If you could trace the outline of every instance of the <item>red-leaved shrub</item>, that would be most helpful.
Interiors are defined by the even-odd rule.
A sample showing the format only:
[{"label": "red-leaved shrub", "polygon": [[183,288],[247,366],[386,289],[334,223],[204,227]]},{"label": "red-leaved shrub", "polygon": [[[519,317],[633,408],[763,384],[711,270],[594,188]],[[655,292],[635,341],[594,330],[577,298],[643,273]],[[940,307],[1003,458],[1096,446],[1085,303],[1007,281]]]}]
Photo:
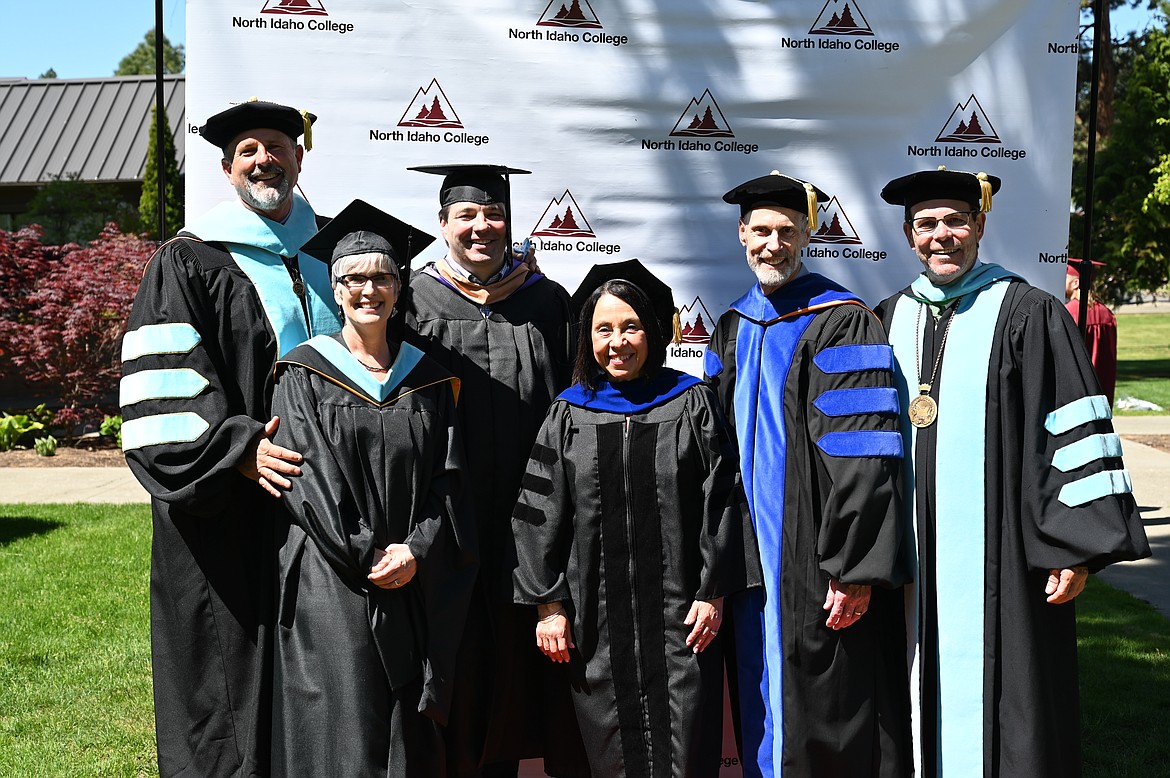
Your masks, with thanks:
[{"label": "red-leaved shrub", "polygon": [[117,386],[120,375],[120,343],[144,266],[158,244],[135,235],[121,234],[115,224],[108,224],[100,236],[86,247],[70,244],[58,247],[40,244],[40,229],[34,226],[10,233],[0,232],[0,377],[24,380],[31,392],[63,411],[65,417],[88,421],[100,418],[102,413],[117,413]]}]

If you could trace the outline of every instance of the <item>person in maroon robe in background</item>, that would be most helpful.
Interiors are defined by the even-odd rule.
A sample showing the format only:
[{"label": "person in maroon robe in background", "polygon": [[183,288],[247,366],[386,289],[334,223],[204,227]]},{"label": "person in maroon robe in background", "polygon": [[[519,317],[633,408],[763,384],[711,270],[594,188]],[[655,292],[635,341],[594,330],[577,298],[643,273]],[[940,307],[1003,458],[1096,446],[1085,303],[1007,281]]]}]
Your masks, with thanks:
[{"label": "person in maroon robe in background", "polygon": [[[1085,340],[1092,364],[1103,391],[1112,406],[1115,400],[1115,389],[1117,373],[1117,325],[1115,316],[1109,308],[1094,298],[1090,290],[1085,331]],[[1081,279],[1080,271],[1085,259],[1069,258],[1067,262],[1065,292],[1067,309],[1075,322],[1079,323]],[[1093,266],[1104,266],[1102,262],[1092,261]]]}]

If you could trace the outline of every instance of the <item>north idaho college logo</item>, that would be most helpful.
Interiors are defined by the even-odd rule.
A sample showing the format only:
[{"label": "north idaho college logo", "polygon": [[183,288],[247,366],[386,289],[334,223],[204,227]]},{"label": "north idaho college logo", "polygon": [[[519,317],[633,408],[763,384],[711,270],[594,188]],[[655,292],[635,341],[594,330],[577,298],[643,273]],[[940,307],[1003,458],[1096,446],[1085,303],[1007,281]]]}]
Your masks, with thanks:
[{"label": "north idaho college logo", "polygon": [[731,141],[717,140],[713,143],[703,139],[711,138],[718,139],[736,137],[710,91],[706,89],[699,98],[692,97],[669,134],[670,138],[662,140],[641,139],[641,150],[666,151],[729,151],[750,154],[759,150],[758,145]]},{"label": "north idaho college logo", "polygon": [[680,117],[670,135],[674,137],[697,137],[706,138],[725,137],[732,138],[734,134],[708,88],[699,98],[692,98]]},{"label": "north idaho college logo", "polygon": [[419,87],[414,98],[405,111],[397,126],[402,127],[461,128],[464,127],[437,80],[433,78],[425,89]]},{"label": "north idaho college logo", "polygon": [[714,320],[706,308],[700,297],[696,296],[692,303],[680,308],[681,338],[683,343],[700,343],[706,345],[710,338],[709,326],[713,326]]},{"label": "north idaho college logo", "polygon": [[588,0],[570,0],[567,5],[563,0],[551,0],[536,23],[536,27],[549,29],[521,30],[517,28],[510,28],[508,37],[512,39],[532,41],[545,41],[563,43],[575,43],[606,44],[616,47],[624,45],[630,41],[626,35],[614,35],[603,32],[592,32],[602,30],[603,26]]},{"label": "north idaho college logo", "polygon": [[267,14],[315,16],[327,16],[328,14],[320,0],[268,0],[261,12]]},{"label": "north idaho college logo", "polygon": [[[781,44],[783,48],[837,51],[855,50],[888,53],[899,51],[899,42],[877,40],[873,29],[863,13],[857,0],[827,0],[804,38],[781,38]],[[818,36],[816,39],[807,36]]]},{"label": "north idaho college logo", "polygon": [[[232,27],[244,28],[301,31],[305,30],[334,32],[340,34],[351,32],[355,29],[354,24],[319,18],[329,16],[321,0],[266,0],[260,11],[260,15],[253,18],[232,16]],[[307,22],[295,17],[309,17]]]},{"label": "north idaho college logo", "polygon": [[572,0],[570,6],[566,7],[560,0],[551,0],[537,24],[539,26],[601,29],[602,25],[588,0],[583,0],[588,11],[588,15],[582,10],[580,0]]},{"label": "north idaho college logo", "polygon": [[874,36],[873,30],[854,0],[828,0],[808,33],[816,35],[839,35]]},{"label": "north idaho college logo", "polygon": [[[913,144],[909,145],[907,151],[908,156],[921,157],[970,157],[1020,159],[1026,158],[1026,150],[1005,148],[988,115],[973,93],[966,101],[955,106],[935,140],[935,144],[964,144],[956,145],[919,147]],[[983,145],[983,148],[972,148],[965,144]]]},{"label": "north idaho college logo", "polygon": [[810,243],[847,244],[858,244],[862,243],[835,195],[829,202],[818,206],[818,220],[820,224],[818,229],[810,238]]},{"label": "north idaho college logo", "polygon": [[452,132],[457,129],[464,129],[464,125],[437,80],[433,78],[425,89],[420,87],[398,121],[397,126],[406,130],[397,129],[388,131],[374,128],[369,131],[369,139],[373,141],[385,141],[419,143],[450,143],[480,146],[491,142],[488,135],[476,135],[466,132]]},{"label": "north idaho college logo", "polygon": [[[835,195],[828,203],[818,205],[819,228],[810,238],[810,243],[805,252],[807,257],[821,259],[867,259],[873,261],[879,261],[888,257],[886,252],[853,247],[863,243]],[[839,249],[831,246],[846,246]]]},{"label": "north idaho college logo", "polygon": [[[541,251],[562,251],[595,252],[610,254],[618,253],[622,248],[617,244],[603,244],[597,241],[597,236],[570,191],[566,189],[562,195],[551,200],[531,233],[532,237],[537,238],[536,248]],[[564,238],[580,238],[575,243]]]},{"label": "north idaho college logo", "polygon": [[710,328],[714,326],[715,321],[706,308],[700,297],[696,296],[690,304],[679,308],[679,314],[681,329],[681,343],[669,345],[669,356],[673,358],[686,358],[701,359],[704,355],[705,350],[710,338]]}]

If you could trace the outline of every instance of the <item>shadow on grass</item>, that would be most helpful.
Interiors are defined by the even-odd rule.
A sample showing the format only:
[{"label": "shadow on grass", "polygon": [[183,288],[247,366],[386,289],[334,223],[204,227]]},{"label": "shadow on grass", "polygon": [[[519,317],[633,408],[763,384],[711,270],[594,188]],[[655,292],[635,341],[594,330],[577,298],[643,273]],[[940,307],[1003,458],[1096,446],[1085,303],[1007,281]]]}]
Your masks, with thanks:
[{"label": "shadow on grass", "polygon": [[51,519],[44,519],[21,516],[0,517],[0,547],[4,547],[15,541],[28,537],[47,534],[63,526],[64,522]]},{"label": "shadow on grass", "polygon": [[1147,359],[1143,360],[1127,359],[1119,359],[1117,365],[1117,376],[1119,380],[1139,380],[1149,378],[1165,378],[1170,377],[1170,359]]},{"label": "shadow on grass", "polygon": [[1093,578],[1077,601],[1083,749],[1086,778],[1164,775],[1170,760],[1170,621],[1162,617],[1152,606]]}]

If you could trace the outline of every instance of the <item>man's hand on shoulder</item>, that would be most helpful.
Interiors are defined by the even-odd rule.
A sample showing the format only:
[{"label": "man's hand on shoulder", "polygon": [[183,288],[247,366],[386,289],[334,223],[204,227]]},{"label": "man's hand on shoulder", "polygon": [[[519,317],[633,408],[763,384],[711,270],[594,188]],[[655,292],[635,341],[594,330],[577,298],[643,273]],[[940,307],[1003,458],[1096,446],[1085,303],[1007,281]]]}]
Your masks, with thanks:
[{"label": "man's hand on shoulder", "polygon": [[263,431],[254,438],[243,458],[237,465],[237,469],[248,478],[257,482],[273,496],[279,499],[283,492],[291,488],[291,482],[284,476],[297,476],[302,473],[298,465],[304,459],[300,453],[274,444],[271,440],[279,425],[279,417],[274,416],[265,426]]}]

